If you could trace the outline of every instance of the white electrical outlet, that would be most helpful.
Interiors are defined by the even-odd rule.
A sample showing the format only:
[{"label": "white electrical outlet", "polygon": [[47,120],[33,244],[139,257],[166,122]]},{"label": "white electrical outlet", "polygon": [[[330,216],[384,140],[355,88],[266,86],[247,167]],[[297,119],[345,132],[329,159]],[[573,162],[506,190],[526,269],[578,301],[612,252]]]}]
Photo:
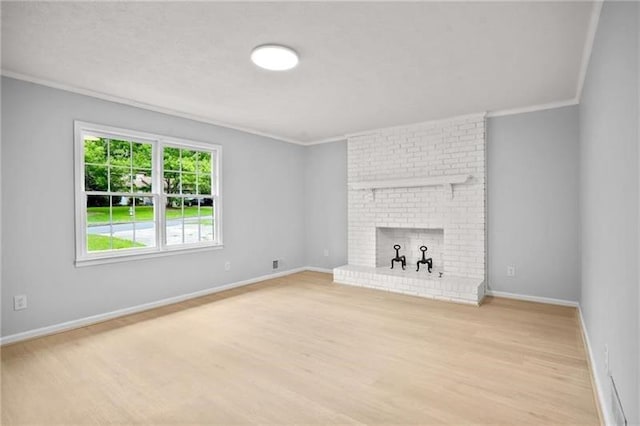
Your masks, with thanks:
[{"label": "white electrical outlet", "polygon": [[605,344],[604,351],[604,363],[605,371],[607,374],[608,375],[610,374],[609,357],[609,351],[608,344]]},{"label": "white electrical outlet", "polygon": [[515,266],[511,265],[507,266],[507,276],[513,277],[516,275],[516,271]]},{"label": "white electrical outlet", "polygon": [[27,296],[25,295],[17,295],[15,296],[14,297],[14,310],[22,310],[27,308]]},{"label": "white electrical outlet", "polygon": [[226,261],[224,265],[225,271],[229,271],[231,268],[231,263],[230,261]]},{"label": "white electrical outlet", "polygon": [[329,257],[329,250],[325,248],[323,253],[324,255],[324,257]]}]

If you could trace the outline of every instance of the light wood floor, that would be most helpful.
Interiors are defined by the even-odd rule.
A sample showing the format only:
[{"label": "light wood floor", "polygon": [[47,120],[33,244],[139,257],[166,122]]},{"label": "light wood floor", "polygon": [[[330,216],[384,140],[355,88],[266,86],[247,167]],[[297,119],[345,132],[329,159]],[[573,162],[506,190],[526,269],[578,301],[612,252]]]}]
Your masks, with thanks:
[{"label": "light wood floor", "polygon": [[598,418],[575,308],[489,298],[480,308],[333,284],[328,274],[306,272],[39,339],[2,347],[2,424],[230,424],[251,423],[274,424],[435,424],[598,424]]}]

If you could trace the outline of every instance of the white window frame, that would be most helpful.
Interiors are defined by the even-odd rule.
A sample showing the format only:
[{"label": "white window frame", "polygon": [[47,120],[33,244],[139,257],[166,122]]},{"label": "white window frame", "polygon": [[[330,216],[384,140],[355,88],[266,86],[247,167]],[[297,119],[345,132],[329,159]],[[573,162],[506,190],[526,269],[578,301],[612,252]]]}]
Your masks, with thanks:
[{"label": "white window frame", "polygon": [[[220,145],[177,138],[81,121],[74,121],[75,148],[75,224],[76,266],[84,266],[185,253],[189,252],[223,248],[222,231],[222,149]],[[85,189],[84,134],[108,138],[118,138],[135,142],[151,143],[152,147],[152,192],[144,193],[145,197],[154,198],[154,220],[156,232],[156,247],[124,249],[96,252],[87,252],[86,215],[86,203],[87,195]],[[165,225],[165,207],[167,198],[172,198],[172,194],[164,194],[163,147],[183,148],[210,151],[215,158],[213,166],[211,188],[214,210],[214,240],[172,245],[166,245]]]}]

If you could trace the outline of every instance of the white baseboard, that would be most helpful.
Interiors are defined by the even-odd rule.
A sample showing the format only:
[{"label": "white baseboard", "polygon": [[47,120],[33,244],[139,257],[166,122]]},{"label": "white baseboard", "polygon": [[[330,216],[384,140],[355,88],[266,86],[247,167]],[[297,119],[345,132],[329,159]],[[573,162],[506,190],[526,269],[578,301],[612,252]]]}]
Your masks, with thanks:
[{"label": "white baseboard", "polygon": [[319,272],[324,273],[328,273],[332,274],[333,273],[333,269],[321,268],[319,267],[307,266],[305,269],[309,271]]},{"label": "white baseboard", "polygon": [[534,302],[550,304],[563,306],[578,307],[579,303],[576,301],[536,296],[518,294],[514,293],[493,290],[489,289],[486,293],[486,295],[491,296]]},{"label": "white baseboard", "polygon": [[589,366],[591,371],[591,375],[597,399],[602,417],[605,426],[615,425],[612,415],[606,402],[604,389],[597,373],[597,366],[584,319],[580,305],[578,307],[578,311],[580,324],[583,337],[589,359]]},{"label": "white baseboard", "polygon": [[235,288],[308,270],[317,270],[314,268],[304,267],[300,267],[284,271],[265,275],[249,279],[173,297],[104,313],[26,331],[6,336],[0,338],[0,345],[8,344],[53,334],[83,327],[108,320],[168,305],[228,290]]}]

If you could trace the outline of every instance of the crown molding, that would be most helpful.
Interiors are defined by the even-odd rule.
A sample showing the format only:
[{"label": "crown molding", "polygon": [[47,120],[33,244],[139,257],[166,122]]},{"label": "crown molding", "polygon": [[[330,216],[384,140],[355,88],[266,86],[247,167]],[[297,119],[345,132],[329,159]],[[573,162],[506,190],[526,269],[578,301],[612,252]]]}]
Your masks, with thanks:
[{"label": "crown molding", "polygon": [[323,139],[321,139],[304,143],[305,146],[310,146],[329,143],[342,141],[346,141],[347,137],[343,135],[338,135],[340,136],[331,137]]},{"label": "crown molding", "polygon": [[355,133],[349,133],[342,136],[338,136],[306,143],[302,143],[307,146],[346,140],[352,137],[362,136],[398,128],[448,121],[453,119],[457,119],[475,117],[479,115],[483,115],[487,118],[521,114],[571,106],[579,104],[579,100],[576,98],[566,100],[556,101],[548,103],[507,109],[489,111],[485,113],[479,113],[456,116],[440,119],[407,124],[363,131]]},{"label": "crown molding", "polygon": [[576,98],[578,104],[580,100],[586,77],[592,51],[596,34],[601,13],[604,1],[602,0],[596,0],[593,5],[589,25],[586,36],[583,52],[581,66],[578,77],[576,92]]},{"label": "crown molding", "polygon": [[230,129],[289,143],[300,145],[307,145],[300,141],[260,131],[253,129],[226,123],[209,118],[142,102],[131,99],[82,88],[28,75],[7,70],[1,68],[0,73],[3,76],[27,82],[41,85],[82,95],[152,111],[200,122]]},{"label": "crown molding", "polygon": [[577,98],[573,98],[568,100],[558,101],[543,104],[521,107],[509,109],[491,111],[487,113],[487,118],[519,114],[546,110],[551,109],[559,108],[569,106],[577,105],[579,102]]}]

